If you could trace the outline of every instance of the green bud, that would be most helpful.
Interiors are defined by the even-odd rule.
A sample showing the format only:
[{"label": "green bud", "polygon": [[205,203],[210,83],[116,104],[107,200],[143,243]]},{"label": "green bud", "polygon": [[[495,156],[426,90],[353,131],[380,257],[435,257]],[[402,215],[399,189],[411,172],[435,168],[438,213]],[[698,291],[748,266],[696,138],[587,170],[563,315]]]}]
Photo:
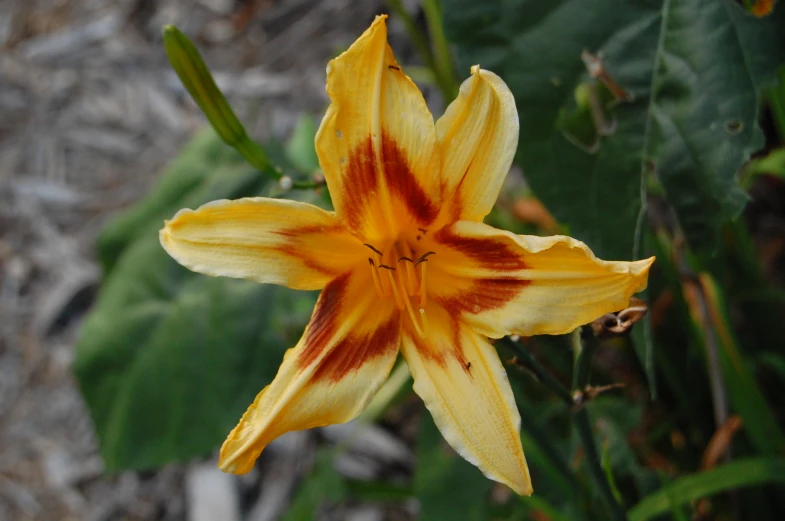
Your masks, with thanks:
[{"label": "green bud", "polygon": [[247,136],[245,129],[238,119],[224,96],[218,88],[207,66],[193,43],[178,29],[172,25],[166,25],[163,30],[163,38],[166,54],[173,68],[188,92],[204,113],[216,132],[224,142],[238,150],[241,154],[252,166],[276,178],[281,176],[273,172],[263,150]]}]

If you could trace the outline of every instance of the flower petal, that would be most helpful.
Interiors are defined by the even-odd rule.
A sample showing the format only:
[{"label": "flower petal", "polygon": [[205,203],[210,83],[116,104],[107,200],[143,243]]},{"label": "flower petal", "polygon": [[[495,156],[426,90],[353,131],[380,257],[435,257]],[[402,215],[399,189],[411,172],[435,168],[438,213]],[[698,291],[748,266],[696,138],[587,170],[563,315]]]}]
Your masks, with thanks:
[{"label": "flower petal", "polygon": [[585,244],[565,236],[540,237],[515,235],[478,222],[460,221],[437,232],[430,248],[437,252],[429,268],[429,293],[454,315],[460,316],[482,334],[496,338],[510,334],[529,335],[566,333],[607,313],[624,309],[633,294],[646,288],[649,269],[655,258],[631,262],[610,262],[597,259]]},{"label": "flower petal", "polygon": [[380,302],[369,289],[370,277],[345,274],[330,282],[321,294],[308,327],[298,345],[287,352],[277,375],[271,384],[259,394],[222,446],[219,465],[222,470],[239,474],[248,472],[266,445],[275,438],[287,432],[349,421],[359,415],[388,376],[397,356],[400,340],[399,314],[391,303]]},{"label": "flower petal", "polygon": [[427,338],[423,339],[414,334],[403,333],[402,352],[414,379],[414,390],[422,398],[447,442],[464,458],[479,468],[486,476],[509,486],[519,494],[529,495],[532,491],[530,478],[520,439],[520,419],[506,373],[493,346],[468,326],[461,323],[437,305],[430,304],[428,311],[430,325]]},{"label": "flower petal", "polygon": [[328,109],[316,137],[316,149],[338,215],[355,232],[369,242],[376,243],[397,235],[400,230],[430,224],[437,215],[441,191],[436,135],[432,117],[419,90],[398,65],[387,42],[386,16],[378,16],[369,29],[345,52],[329,63],[327,70],[327,91],[332,103]]},{"label": "flower petal", "polygon": [[182,210],[166,223],[159,235],[162,246],[178,262],[191,270],[214,276],[225,276],[249,279],[257,282],[281,284],[296,289],[319,289],[339,274],[348,270],[351,261],[363,258],[363,245],[348,232],[332,213],[311,205],[294,201],[263,198],[247,198],[234,201],[221,200],[209,203],[196,210]]},{"label": "flower petal", "polygon": [[449,105],[445,113],[435,124],[442,158],[443,197],[446,203],[444,210],[450,221],[467,220],[481,221],[493,207],[512,163],[518,143],[519,123],[514,97],[502,79],[493,73],[475,66],[471,68],[472,76],[461,85],[458,97]]}]

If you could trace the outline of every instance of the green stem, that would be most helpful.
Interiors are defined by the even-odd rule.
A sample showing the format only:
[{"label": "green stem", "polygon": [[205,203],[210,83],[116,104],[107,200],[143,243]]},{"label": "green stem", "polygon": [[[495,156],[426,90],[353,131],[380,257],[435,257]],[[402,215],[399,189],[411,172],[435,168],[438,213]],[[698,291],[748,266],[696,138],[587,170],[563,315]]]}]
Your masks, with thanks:
[{"label": "green stem", "polygon": [[528,369],[534,373],[534,374],[541,383],[558,397],[570,408],[574,406],[574,401],[572,395],[568,389],[564,386],[554,377],[522,346],[517,342],[515,342],[508,337],[504,337],[501,341],[513,351],[520,362]]},{"label": "green stem", "polygon": [[773,86],[768,89],[770,106],[773,114],[773,118],[778,131],[779,137],[781,142],[785,142],[785,67],[781,67],[778,72],[778,82]]},{"label": "green stem", "polygon": [[615,521],[626,521],[627,517],[626,513],[622,506],[616,499],[606,476],[602,468],[599,453],[595,445],[588,412],[585,408],[580,408],[573,416],[574,425],[583,446],[590,473],[592,477],[599,489],[607,508],[611,511],[612,517]]},{"label": "green stem", "polygon": [[588,383],[590,370],[590,362],[597,345],[597,341],[592,333],[590,328],[580,328],[573,332],[573,344],[575,352],[575,363],[573,375],[573,389],[580,391],[584,389]]},{"label": "green stem", "polygon": [[[165,50],[170,63],[186,89],[203,112],[218,135],[226,144],[234,148],[256,169],[275,180],[280,180],[283,176],[283,172],[269,161],[265,152],[258,144],[249,138],[245,129],[235,114],[225,97],[216,84],[209,69],[195,46],[188,37],[173,25],[166,25],[163,30],[163,38]],[[315,188],[320,185],[312,181],[296,181],[291,187],[301,189]]]},{"label": "green stem", "polygon": [[448,102],[456,97],[457,93],[457,89],[452,62],[452,55],[443,29],[441,11],[438,0],[424,0],[423,5],[423,9],[427,23],[433,49],[434,67],[438,83],[446,102]]},{"label": "green stem", "polygon": [[[585,452],[591,476],[599,489],[605,503],[611,513],[613,521],[626,521],[627,517],[623,507],[616,499],[602,467],[598,451],[592,433],[588,412],[582,407],[576,409],[576,404],[571,392],[557,380],[524,348],[506,336],[502,341],[512,349],[522,364],[532,371],[541,383],[552,392],[568,406],[572,412],[572,418],[575,428]],[[584,389],[588,381],[589,363],[592,354],[597,345],[597,341],[588,330],[585,340],[576,332],[576,350],[575,375],[574,382],[576,392]]]},{"label": "green stem", "polygon": [[427,39],[418,28],[416,21],[412,17],[404,7],[401,0],[389,0],[389,5],[391,9],[403,22],[409,39],[413,44],[425,65],[435,72],[436,68],[434,58],[428,43]]},{"label": "green stem", "polygon": [[[594,439],[588,412],[585,408],[581,407],[573,414],[573,422],[584,449],[590,473],[597,486],[606,505],[615,521],[627,521],[627,516],[623,507],[614,496],[612,488],[602,467],[601,460]],[[590,368],[590,361],[599,343],[588,325],[580,330],[575,332],[573,337],[576,353],[573,383],[574,391],[581,391],[587,387]]]}]

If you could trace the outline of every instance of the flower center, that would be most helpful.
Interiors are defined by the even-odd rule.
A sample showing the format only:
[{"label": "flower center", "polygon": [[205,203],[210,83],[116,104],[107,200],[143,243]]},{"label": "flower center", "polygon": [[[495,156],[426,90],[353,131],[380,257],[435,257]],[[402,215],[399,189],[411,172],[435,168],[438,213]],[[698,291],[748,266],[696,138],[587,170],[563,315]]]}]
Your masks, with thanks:
[{"label": "flower center", "polygon": [[424,252],[418,256],[407,242],[399,239],[384,251],[378,249],[370,244],[365,244],[375,255],[368,258],[375,289],[379,297],[384,298],[393,297],[398,309],[407,311],[415,330],[419,336],[424,338],[427,334],[428,325],[425,313],[425,308],[427,301],[427,289],[426,280],[428,257],[436,253],[431,251]]}]

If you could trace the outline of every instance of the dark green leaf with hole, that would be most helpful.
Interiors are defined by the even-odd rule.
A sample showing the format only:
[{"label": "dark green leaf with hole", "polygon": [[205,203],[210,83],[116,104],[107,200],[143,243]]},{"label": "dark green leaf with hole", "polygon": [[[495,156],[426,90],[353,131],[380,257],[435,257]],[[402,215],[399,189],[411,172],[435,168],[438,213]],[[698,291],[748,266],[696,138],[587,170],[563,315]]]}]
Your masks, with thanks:
[{"label": "dark green leaf with hole", "polygon": [[[641,208],[641,179],[653,171],[659,178],[691,245],[698,249],[713,249],[722,222],[739,214],[746,199],[736,180],[737,171],[752,151],[762,146],[762,135],[755,123],[760,92],[785,57],[785,5],[778,3],[773,14],[760,20],[751,16],[731,0],[561,0],[547,3],[534,0],[444,0],[445,31],[456,47],[463,73],[475,62],[502,75],[515,95],[522,124],[518,159],[532,188],[559,220],[569,226],[571,235],[585,241],[601,256],[625,260],[633,255],[634,236]],[[611,115],[614,126],[608,135],[601,136],[596,151],[576,143],[571,129],[579,122],[569,120],[584,84],[600,85],[598,79],[590,78],[580,56],[583,50],[602,54],[607,75],[635,98],[617,103]],[[584,112],[583,125],[591,124],[590,115]]]}]

